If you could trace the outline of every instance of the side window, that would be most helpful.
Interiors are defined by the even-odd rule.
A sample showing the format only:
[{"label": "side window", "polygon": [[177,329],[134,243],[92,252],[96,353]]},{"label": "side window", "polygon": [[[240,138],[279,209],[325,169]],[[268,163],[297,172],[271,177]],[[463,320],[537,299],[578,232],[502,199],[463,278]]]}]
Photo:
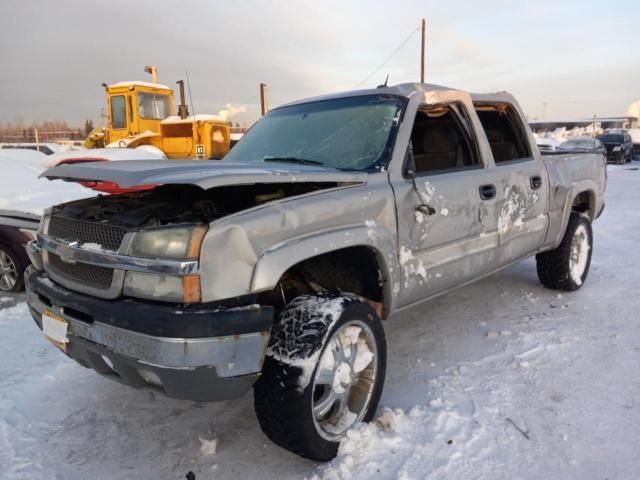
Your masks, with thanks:
[{"label": "side window", "polygon": [[476,167],[480,165],[477,153],[471,142],[468,131],[452,106],[425,107],[418,110],[411,135],[411,143],[416,173],[420,174],[440,172]]},{"label": "side window", "polygon": [[531,158],[531,154],[524,127],[517,112],[511,105],[502,103],[503,104],[476,104],[476,112],[485,131],[496,164],[512,161]]},{"label": "side window", "polygon": [[114,129],[122,129],[126,128],[126,116],[125,97],[120,95],[111,97],[111,105],[112,127]]}]

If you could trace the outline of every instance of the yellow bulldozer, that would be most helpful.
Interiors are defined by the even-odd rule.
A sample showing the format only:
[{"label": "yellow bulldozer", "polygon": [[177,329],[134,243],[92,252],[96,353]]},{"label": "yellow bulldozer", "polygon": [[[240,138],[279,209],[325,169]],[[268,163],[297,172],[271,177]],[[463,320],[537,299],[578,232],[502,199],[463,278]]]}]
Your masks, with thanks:
[{"label": "yellow bulldozer", "polygon": [[229,122],[215,115],[189,115],[188,108],[185,102],[184,81],[178,81],[180,96],[177,115],[174,111],[173,89],[158,83],[156,66],[147,65],[144,70],[152,75],[152,82],[121,82],[109,85],[103,84],[107,95],[108,117],[108,127],[95,128],[84,141],[85,148],[136,148],[140,147],[158,149],[169,159],[219,159],[228,153],[231,143]]}]

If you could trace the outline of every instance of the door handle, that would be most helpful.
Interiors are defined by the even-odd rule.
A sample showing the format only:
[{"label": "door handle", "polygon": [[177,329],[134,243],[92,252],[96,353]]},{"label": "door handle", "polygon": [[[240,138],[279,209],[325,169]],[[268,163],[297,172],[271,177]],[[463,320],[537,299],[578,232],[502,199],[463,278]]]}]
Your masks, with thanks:
[{"label": "door handle", "polygon": [[487,184],[485,185],[481,185],[479,188],[479,193],[482,200],[489,200],[495,198],[496,194],[496,190],[495,185],[491,184]]},{"label": "door handle", "polygon": [[530,185],[533,190],[539,189],[542,185],[542,177],[537,175],[535,176],[530,177]]},{"label": "door handle", "polygon": [[419,204],[415,209],[416,211],[428,216],[435,214],[436,212],[434,208],[426,204]]}]

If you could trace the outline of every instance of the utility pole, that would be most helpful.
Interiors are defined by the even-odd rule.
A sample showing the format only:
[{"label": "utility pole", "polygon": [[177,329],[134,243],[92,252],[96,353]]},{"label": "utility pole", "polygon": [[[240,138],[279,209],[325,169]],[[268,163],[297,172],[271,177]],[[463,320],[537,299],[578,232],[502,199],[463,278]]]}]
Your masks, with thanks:
[{"label": "utility pole", "polygon": [[264,83],[260,83],[260,97],[261,111],[261,115],[264,116],[267,112],[269,110],[268,105],[268,96],[267,85]]},{"label": "utility pole", "polygon": [[426,41],[426,22],[423,17],[421,24],[421,31],[422,35],[421,46],[421,72],[420,79],[421,83],[425,83],[425,63]]},{"label": "utility pole", "polygon": [[592,128],[592,138],[595,138],[596,134],[596,116],[594,113],[593,117]]}]

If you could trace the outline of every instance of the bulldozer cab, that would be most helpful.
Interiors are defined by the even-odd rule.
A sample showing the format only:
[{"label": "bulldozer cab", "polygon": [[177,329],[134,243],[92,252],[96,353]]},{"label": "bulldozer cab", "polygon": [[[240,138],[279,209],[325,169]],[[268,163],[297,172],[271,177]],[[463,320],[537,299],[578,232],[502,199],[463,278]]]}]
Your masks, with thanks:
[{"label": "bulldozer cab", "polygon": [[118,142],[147,132],[160,133],[160,122],[173,114],[173,91],[168,87],[158,84],[142,82],[120,82],[106,87],[109,116],[108,138],[106,143]]},{"label": "bulldozer cab", "polygon": [[106,147],[135,148],[149,146],[157,149],[169,159],[222,159],[230,149],[230,122],[215,115],[189,115],[184,93],[184,81],[178,81],[180,96],[179,115],[174,114],[174,101],[172,89],[157,82],[157,69],[152,65],[147,65],[144,70],[152,76],[152,83],[136,81],[122,82],[109,85],[103,84],[107,94],[108,116],[109,121],[108,126],[95,128],[86,138],[84,144],[89,149]]}]

